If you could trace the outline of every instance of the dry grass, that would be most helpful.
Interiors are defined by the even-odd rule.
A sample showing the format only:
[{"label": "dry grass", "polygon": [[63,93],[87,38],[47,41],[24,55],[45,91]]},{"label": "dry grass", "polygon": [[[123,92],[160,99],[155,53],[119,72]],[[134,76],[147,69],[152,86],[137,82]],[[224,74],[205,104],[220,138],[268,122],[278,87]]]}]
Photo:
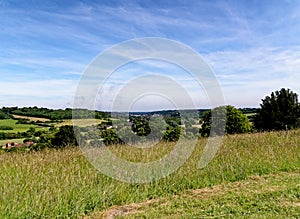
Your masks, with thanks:
[{"label": "dry grass", "polygon": [[76,126],[83,127],[95,125],[97,125],[106,120],[96,119],[75,119],[73,120],[65,120],[62,122],[58,123],[54,126],[59,127],[67,125],[73,126],[71,125],[75,124]]},{"label": "dry grass", "polygon": [[12,114],[13,118],[18,119],[29,119],[27,120],[35,122],[39,121],[42,122],[47,122],[52,120],[45,118],[33,117],[25,116],[17,115],[13,115]]}]

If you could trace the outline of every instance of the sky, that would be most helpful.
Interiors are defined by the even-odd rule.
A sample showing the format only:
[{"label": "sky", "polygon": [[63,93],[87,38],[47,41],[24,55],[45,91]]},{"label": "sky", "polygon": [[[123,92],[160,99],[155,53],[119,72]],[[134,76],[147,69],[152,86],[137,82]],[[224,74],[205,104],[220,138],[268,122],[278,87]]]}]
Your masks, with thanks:
[{"label": "sky", "polygon": [[[182,0],[150,1],[146,0],[136,1],[75,1],[51,0],[39,1],[35,0],[21,1],[0,0],[0,106],[37,106],[53,108],[72,107],[75,95],[82,76],[96,57],[113,47],[125,41],[147,37],[164,38],[177,41],[198,52],[211,69],[221,87],[226,104],[238,107],[258,107],[262,98],[283,87],[300,94],[300,1],[276,1],[270,0],[258,1],[216,1]],[[107,103],[112,102],[114,95],[133,79],[147,72],[169,76],[178,81],[191,95],[197,108],[209,108],[209,102],[203,89],[192,81],[181,67],[158,60],[142,60],[131,63],[116,70],[115,75],[110,78],[102,89],[102,97],[97,99],[97,106],[103,110],[109,109]],[[146,99],[137,101],[137,110],[170,109],[172,100],[160,97],[155,100],[150,95]]]}]

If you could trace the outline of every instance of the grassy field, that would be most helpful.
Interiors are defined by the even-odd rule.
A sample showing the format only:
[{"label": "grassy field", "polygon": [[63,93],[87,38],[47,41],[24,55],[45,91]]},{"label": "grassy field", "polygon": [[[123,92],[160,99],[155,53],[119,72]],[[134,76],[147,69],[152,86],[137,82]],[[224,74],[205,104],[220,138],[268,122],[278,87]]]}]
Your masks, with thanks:
[{"label": "grassy field", "polygon": [[[285,132],[275,132],[255,134],[231,135],[226,137],[215,159],[204,169],[197,168],[199,158],[207,139],[200,139],[190,159],[176,172],[167,177],[151,183],[137,184],[131,184],[117,181],[101,174],[87,161],[78,148],[69,148],[62,150],[47,150],[36,152],[23,152],[7,153],[0,150],[0,182],[0,218],[74,218],[91,217],[101,218],[106,215],[111,218],[117,217],[146,218],[215,218],[219,217],[230,218],[242,217],[249,218],[299,218],[300,190],[299,186],[300,158],[300,130]],[[144,149],[115,146],[111,147],[112,152],[121,157],[134,161],[145,161],[152,160],[171,150],[174,145],[170,143],[163,143],[158,147]],[[124,214],[120,209],[124,209],[129,214]],[[110,213],[115,210],[122,213]],[[126,210],[127,207],[134,210]]]},{"label": "grassy field", "polygon": [[[2,132],[25,132],[31,127],[33,127],[37,129],[45,129],[45,127],[40,127],[36,125],[30,124],[16,124],[17,120],[11,119],[7,119],[3,120],[0,120],[0,126],[9,126],[15,128],[12,130],[0,130]],[[87,126],[96,125],[104,121],[105,120],[95,119],[75,119],[74,121],[77,126],[83,127]],[[14,115],[13,114],[14,118],[22,118],[27,119],[30,121],[35,121],[33,122],[39,121],[43,122],[50,121],[49,119],[35,117],[31,117]],[[59,127],[66,125],[73,125],[73,121],[71,120],[65,120],[61,122],[57,122],[53,123],[54,126]]]},{"label": "grassy field", "polygon": [[0,130],[0,132],[8,132],[13,133],[20,132],[24,132],[28,131],[31,127],[38,129],[48,129],[44,127],[40,127],[32,124],[16,124],[17,122],[17,120],[10,119],[6,119],[4,120],[0,120],[0,126],[8,126],[13,127],[13,130]]}]

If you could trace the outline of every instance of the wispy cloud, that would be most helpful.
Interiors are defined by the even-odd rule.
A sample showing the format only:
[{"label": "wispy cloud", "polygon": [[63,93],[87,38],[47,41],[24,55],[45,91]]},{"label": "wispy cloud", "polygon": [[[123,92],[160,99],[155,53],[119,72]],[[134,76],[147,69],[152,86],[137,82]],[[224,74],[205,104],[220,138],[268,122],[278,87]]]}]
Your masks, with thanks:
[{"label": "wispy cloud", "polygon": [[15,81],[8,83],[4,81],[0,82],[1,91],[0,98],[0,104],[4,106],[28,106],[33,105],[57,107],[68,107],[72,106],[74,93],[75,93],[77,85],[77,81],[67,80],[45,80],[23,81],[19,81],[16,79]]},{"label": "wispy cloud", "polygon": [[300,53],[298,48],[294,48],[294,50],[285,50],[281,48],[258,48],[242,51],[236,51],[218,52],[207,55],[206,58],[211,65],[215,73],[219,79],[223,88],[227,101],[235,105],[242,106],[247,102],[251,102],[253,106],[258,106],[261,98],[273,91],[283,87],[291,88],[295,92],[300,93],[299,83],[300,77]]},{"label": "wispy cloud", "polygon": [[[203,55],[212,68],[221,84],[228,103],[239,106],[257,106],[261,98],[268,93],[281,87],[288,87],[299,93],[300,52],[300,26],[299,1],[187,1],[176,0],[171,2],[139,1],[114,2],[106,1],[89,1],[61,2],[57,4],[51,1],[42,3],[34,1],[21,2],[17,5],[10,1],[0,3],[0,51],[0,67],[1,83],[8,91],[10,87],[15,87],[14,91],[1,93],[2,104],[15,101],[16,105],[20,103],[19,94],[26,103],[34,103],[35,92],[38,93],[37,105],[48,94],[51,104],[58,106],[64,105],[62,101],[56,103],[56,95],[60,92],[65,95],[64,102],[70,99],[81,74],[89,63],[101,52],[122,41],[140,37],[164,37],[179,41],[186,44]],[[122,69],[122,74],[116,75],[106,87],[109,94],[123,84],[129,82],[129,78],[139,76],[141,71],[145,74],[152,73],[161,73],[171,76],[180,82],[197,100],[199,92],[201,97],[197,104],[205,102],[202,89],[181,70],[158,62],[146,62],[139,66],[128,66]],[[33,91],[21,92],[20,88],[24,84],[28,87],[32,87]],[[43,91],[39,83],[47,83]],[[160,53],[164,53],[162,44]],[[9,95],[15,97],[9,99]]]}]

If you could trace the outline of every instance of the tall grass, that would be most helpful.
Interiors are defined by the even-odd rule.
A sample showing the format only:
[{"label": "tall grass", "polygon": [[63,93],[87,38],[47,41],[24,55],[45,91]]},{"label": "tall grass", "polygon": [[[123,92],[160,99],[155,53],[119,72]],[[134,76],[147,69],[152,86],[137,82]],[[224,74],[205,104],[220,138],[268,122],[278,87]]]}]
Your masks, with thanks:
[{"label": "tall grass", "polygon": [[[131,184],[117,181],[99,173],[86,159],[82,154],[79,148],[69,148],[62,150],[46,150],[38,152],[21,152],[7,153],[0,150],[0,218],[72,218],[82,216],[92,211],[105,209],[113,205],[121,205],[133,202],[138,202],[171,194],[176,194],[184,190],[200,188],[219,184],[223,182],[236,181],[247,178],[252,175],[273,173],[281,171],[300,171],[300,130],[285,132],[275,132],[226,136],[221,147],[213,161],[204,169],[197,169],[198,161],[207,139],[200,139],[192,155],[186,163],[176,172],[167,177],[155,182],[142,184]],[[112,146],[111,150],[118,156],[134,161],[147,161],[154,160],[170,151],[174,144],[170,143],[160,143],[162,144],[151,149],[142,150],[123,146]]]}]

